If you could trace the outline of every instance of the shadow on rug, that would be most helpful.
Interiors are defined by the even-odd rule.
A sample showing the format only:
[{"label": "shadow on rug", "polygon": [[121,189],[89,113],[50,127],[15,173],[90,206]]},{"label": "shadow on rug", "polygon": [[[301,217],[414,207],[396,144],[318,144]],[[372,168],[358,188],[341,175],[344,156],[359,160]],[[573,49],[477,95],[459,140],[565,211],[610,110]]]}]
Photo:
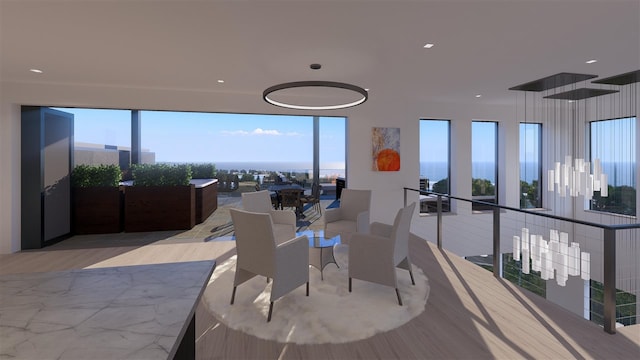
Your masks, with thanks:
[{"label": "shadow on rug", "polygon": [[353,279],[353,293],[348,293],[347,246],[337,245],[335,253],[340,269],[333,263],[324,268],[324,282],[320,278],[320,272],[316,268],[310,267],[310,297],[305,296],[305,285],[275,301],[271,323],[266,321],[269,304],[271,284],[266,282],[264,277],[258,276],[237,287],[235,305],[230,304],[236,260],[235,256],[217,266],[204,293],[204,300],[212,314],[228,327],[264,339],[287,343],[305,344],[344,343],[364,339],[379,333],[399,327],[424,311],[430,289],[427,278],[420,268],[413,266],[416,285],[412,286],[408,272],[398,269],[399,288],[404,305],[399,307],[394,289],[390,287]]}]

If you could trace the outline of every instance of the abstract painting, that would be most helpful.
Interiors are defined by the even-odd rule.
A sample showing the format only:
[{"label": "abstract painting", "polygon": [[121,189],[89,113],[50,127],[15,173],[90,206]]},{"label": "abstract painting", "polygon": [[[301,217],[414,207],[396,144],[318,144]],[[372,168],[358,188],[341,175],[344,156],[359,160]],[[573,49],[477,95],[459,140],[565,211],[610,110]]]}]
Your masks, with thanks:
[{"label": "abstract painting", "polygon": [[400,128],[393,128],[373,127],[372,134],[372,171],[400,171]]}]

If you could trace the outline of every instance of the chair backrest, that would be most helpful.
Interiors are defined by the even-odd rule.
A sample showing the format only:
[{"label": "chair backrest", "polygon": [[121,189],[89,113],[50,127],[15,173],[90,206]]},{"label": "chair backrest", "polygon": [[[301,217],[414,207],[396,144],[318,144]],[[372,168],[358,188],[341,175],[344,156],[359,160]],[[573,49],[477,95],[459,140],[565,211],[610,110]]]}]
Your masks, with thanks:
[{"label": "chair backrest", "polygon": [[359,213],[370,210],[371,198],[371,190],[343,189],[341,194],[340,203],[341,212],[344,219],[353,220],[355,221]]},{"label": "chair backrest", "polygon": [[396,264],[407,256],[408,252],[408,244],[411,222],[416,205],[415,201],[409,205],[399,210],[395,218],[391,234],[391,238],[394,239],[394,260]]},{"label": "chair backrest", "polygon": [[293,207],[297,208],[300,204],[300,200],[301,190],[295,189],[284,189],[279,191],[281,198],[281,205],[283,208],[288,207]]},{"label": "chair backrest", "polygon": [[230,211],[235,233],[238,262],[245,269],[252,270],[256,273],[270,272],[274,270],[276,241],[273,232],[271,216],[269,214],[250,212],[232,208]]},{"label": "chair backrest", "polygon": [[320,199],[320,193],[321,187],[318,183],[314,182],[312,185],[312,190],[311,194],[315,201]]},{"label": "chair backrest", "polygon": [[246,192],[241,194],[242,198],[242,206],[245,211],[260,213],[269,213],[273,209],[270,194],[268,190],[261,190],[263,191],[250,192]]}]

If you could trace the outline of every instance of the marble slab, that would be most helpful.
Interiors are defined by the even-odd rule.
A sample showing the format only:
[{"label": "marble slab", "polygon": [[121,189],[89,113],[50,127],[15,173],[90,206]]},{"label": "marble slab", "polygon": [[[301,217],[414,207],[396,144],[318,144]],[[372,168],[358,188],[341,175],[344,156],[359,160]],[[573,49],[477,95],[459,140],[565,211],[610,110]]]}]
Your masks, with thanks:
[{"label": "marble slab", "polygon": [[0,358],[33,359],[165,359],[173,357],[188,326],[215,266],[215,260],[190,262],[75,270],[56,272],[17,274],[0,276]]}]

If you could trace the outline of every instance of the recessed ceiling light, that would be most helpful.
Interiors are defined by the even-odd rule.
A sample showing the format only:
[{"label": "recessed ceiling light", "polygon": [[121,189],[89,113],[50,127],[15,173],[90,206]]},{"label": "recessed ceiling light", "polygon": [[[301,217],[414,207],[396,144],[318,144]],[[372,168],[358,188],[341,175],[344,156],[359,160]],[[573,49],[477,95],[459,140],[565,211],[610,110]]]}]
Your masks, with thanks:
[{"label": "recessed ceiling light", "polygon": [[480,94],[475,95],[476,98],[479,98],[483,96]]},{"label": "recessed ceiling light", "polygon": [[572,103],[575,101],[573,100],[568,100],[568,103]]},{"label": "recessed ceiling light", "polygon": [[432,43],[428,43],[423,46],[423,47],[428,49],[433,47],[435,45]]},{"label": "recessed ceiling light", "polygon": [[594,59],[592,59],[585,62],[588,64],[596,63],[598,61]]},{"label": "recessed ceiling light", "polygon": [[225,81],[221,79],[216,81],[219,83],[224,83]]},{"label": "recessed ceiling light", "polygon": [[43,73],[43,71],[39,69],[31,68],[33,69],[28,70],[34,73]]}]

